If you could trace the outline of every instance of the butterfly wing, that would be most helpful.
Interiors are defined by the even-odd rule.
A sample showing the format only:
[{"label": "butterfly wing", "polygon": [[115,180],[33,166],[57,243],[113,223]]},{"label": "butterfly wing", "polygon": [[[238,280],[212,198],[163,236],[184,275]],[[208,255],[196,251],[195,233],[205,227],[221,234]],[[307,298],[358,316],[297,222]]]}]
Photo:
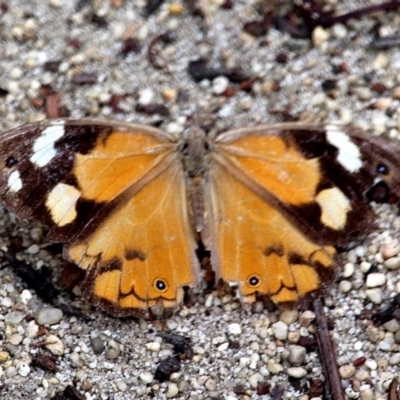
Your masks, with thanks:
[{"label": "butterfly wing", "polygon": [[[334,278],[335,254],[334,245],[346,243],[350,235],[368,231],[373,226],[374,215],[368,204],[368,193],[374,195],[374,187],[381,181],[387,188],[395,186],[399,190],[399,175],[381,174],[379,163],[395,152],[383,138],[370,140],[361,133],[353,134],[342,128],[331,126],[326,127],[297,124],[278,124],[228,132],[218,136],[213,148],[207,193],[208,215],[204,237],[212,253],[212,262],[218,276],[228,282],[239,283],[241,293],[245,300],[254,300],[256,294],[267,295],[276,303],[293,303],[326,287]],[[400,163],[391,155],[390,172]],[[379,153],[379,160],[374,160],[374,155]]]},{"label": "butterfly wing", "polygon": [[0,190],[2,202],[24,219],[34,217],[49,227],[50,239],[66,243],[63,255],[87,271],[82,290],[96,303],[100,303],[106,310],[115,315],[146,315],[148,307],[161,306],[161,310],[173,307],[182,300],[182,287],[196,282],[197,260],[195,254],[196,243],[186,204],[185,179],[176,144],[169,135],[156,129],[137,125],[91,120],[57,120],[33,124],[4,133],[0,137]]}]

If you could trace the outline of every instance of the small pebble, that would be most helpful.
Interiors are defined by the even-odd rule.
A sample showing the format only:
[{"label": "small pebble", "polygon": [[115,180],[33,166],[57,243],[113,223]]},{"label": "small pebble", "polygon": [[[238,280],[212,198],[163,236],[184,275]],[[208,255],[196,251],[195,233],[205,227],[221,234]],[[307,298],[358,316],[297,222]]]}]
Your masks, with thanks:
[{"label": "small pebble", "polygon": [[365,381],[371,378],[369,372],[365,370],[359,370],[355,375],[355,379],[359,380],[360,381]]},{"label": "small pebble", "polygon": [[228,326],[229,333],[231,333],[233,335],[239,335],[243,332],[242,331],[240,324],[236,323],[233,323]]},{"label": "small pebble", "polygon": [[393,88],[392,92],[392,96],[393,98],[398,100],[399,98],[400,100],[400,86],[397,86]]},{"label": "small pebble", "polygon": [[43,308],[38,311],[35,316],[35,320],[38,325],[54,325],[59,323],[63,317],[63,313],[61,309],[55,308],[47,307],[49,308]]},{"label": "small pebble", "polygon": [[91,339],[91,346],[92,344],[94,354],[98,355],[102,353],[105,349],[105,345],[103,340],[99,337],[97,336]]},{"label": "small pebble", "polygon": [[32,294],[29,290],[25,289],[26,290],[23,290],[20,296],[21,300],[24,304],[28,304],[28,303],[32,298]]},{"label": "small pebble", "polygon": [[18,374],[17,370],[15,366],[9,366],[6,370],[6,376],[9,378],[16,376]]},{"label": "small pebble", "polygon": [[332,26],[332,32],[335,37],[339,39],[343,39],[347,37],[348,33],[346,26],[340,23],[337,23]]},{"label": "small pebble", "polygon": [[119,391],[120,390],[121,392],[125,392],[128,388],[127,384],[124,381],[120,380],[118,381],[115,382],[115,383]]},{"label": "small pebble", "polygon": [[384,324],[383,323],[384,328],[388,331],[394,333],[400,329],[400,325],[398,321],[396,319],[392,319]]},{"label": "small pebble", "polygon": [[360,399],[363,400],[376,400],[376,397],[372,389],[370,388],[368,388],[361,391],[360,392]]},{"label": "small pebble", "polygon": [[381,52],[380,51],[373,61],[373,66],[377,69],[386,69],[390,62],[388,57],[385,53]]},{"label": "small pebble", "polygon": [[291,367],[287,369],[287,374],[292,377],[298,379],[300,379],[306,376],[307,375],[307,371],[305,368],[299,367]]},{"label": "small pebble", "polygon": [[297,321],[298,319],[299,312],[296,310],[285,310],[280,313],[279,320],[283,322],[288,326]]},{"label": "small pebble", "polygon": [[211,378],[209,378],[205,383],[205,388],[209,391],[215,391],[217,386],[215,380]]},{"label": "small pebble", "polygon": [[167,394],[167,398],[172,398],[178,395],[179,391],[179,389],[176,383],[172,382],[171,381],[168,385]]},{"label": "small pebble", "polygon": [[344,365],[339,368],[339,373],[342,379],[347,379],[353,376],[354,375],[356,370],[354,366],[352,365]]},{"label": "small pebble", "polygon": [[158,342],[150,342],[145,345],[148,350],[154,352],[159,352],[161,347],[161,344]]},{"label": "small pebble", "polygon": [[305,360],[306,354],[306,348],[301,346],[292,346],[289,351],[289,356],[288,361],[293,365],[298,366],[302,364]]},{"label": "small pebble", "polygon": [[389,270],[396,270],[400,269],[400,257],[396,256],[388,259],[384,261],[383,265]]},{"label": "small pebble", "polygon": [[272,360],[268,360],[267,365],[267,367],[270,373],[276,375],[282,372],[283,370],[283,366],[275,361],[271,359]]},{"label": "small pebble", "polygon": [[369,288],[373,288],[385,285],[386,281],[386,277],[385,274],[381,273],[369,273],[366,280],[366,286]]},{"label": "small pebble", "polygon": [[312,35],[312,39],[314,46],[319,47],[328,40],[330,36],[329,32],[320,26],[318,26],[313,30]]},{"label": "small pebble", "polygon": [[251,375],[248,380],[249,383],[252,388],[257,388],[258,384],[264,380],[264,378],[260,373],[256,373],[252,375]]},{"label": "small pebble", "polygon": [[4,319],[5,323],[15,325],[19,324],[23,319],[24,318],[24,314],[20,312],[14,311],[16,312],[11,312],[5,315]]},{"label": "small pebble", "polygon": [[10,297],[6,297],[2,299],[0,303],[1,306],[8,308],[12,307],[13,303],[12,299]]},{"label": "small pebble", "polygon": [[366,359],[365,366],[368,368],[373,371],[377,369],[378,367],[378,366],[376,361],[372,359],[368,359],[367,361]]},{"label": "small pebble", "polygon": [[389,360],[389,364],[392,365],[396,365],[400,364],[400,353],[396,353],[392,355]]},{"label": "small pebble", "polygon": [[176,89],[168,88],[163,91],[162,95],[164,99],[171,102],[175,102],[176,101],[178,96],[178,92]]},{"label": "small pebble", "polygon": [[229,79],[224,76],[219,76],[214,79],[212,83],[212,89],[214,94],[219,95],[223,94],[227,89],[229,85]]},{"label": "small pebble", "polygon": [[340,292],[344,293],[348,293],[352,288],[352,284],[351,282],[347,280],[344,280],[339,283],[338,287],[340,291]]},{"label": "small pebble", "polygon": [[366,332],[368,339],[373,343],[375,343],[379,341],[380,337],[378,328],[373,326],[369,326],[371,327],[367,327]]},{"label": "small pebble", "polygon": [[391,258],[399,254],[400,252],[400,246],[397,242],[393,241],[386,243],[380,248],[380,252],[384,260],[390,259]]},{"label": "small pebble", "polygon": [[302,326],[307,327],[314,321],[315,317],[315,313],[311,311],[307,310],[308,311],[304,311],[301,315],[299,321]]},{"label": "small pebble", "polygon": [[154,96],[154,92],[152,89],[148,88],[144,89],[142,89],[139,93],[138,103],[142,105],[149,105],[153,100]]},{"label": "small pebble", "polygon": [[63,355],[65,350],[64,345],[60,338],[54,335],[49,335],[45,340],[45,346],[49,351],[55,355]]},{"label": "small pebble", "polygon": [[7,351],[0,351],[0,363],[3,363],[9,359],[10,355]]},{"label": "small pebble", "polygon": [[169,5],[169,10],[170,14],[175,15],[181,15],[184,11],[185,10],[182,4],[174,2]]},{"label": "small pebble", "polygon": [[112,347],[108,348],[105,354],[105,358],[109,360],[113,360],[118,358],[120,355],[120,350],[118,346],[114,347]]},{"label": "small pebble", "polygon": [[19,375],[23,377],[24,377],[28,376],[30,372],[30,368],[28,364],[24,362],[20,362],[18,365],[17,370]]},{"label": "small pebble", "polygon": [[382,293],[381,289],[377,288],[373,288],[375,289],[369,289],[365,290],[365,292],[368,298],[375,304],[381,304],[382,302]]},{"label": "small pebble", "polygon": [[343,274],[343,278],[347,278],[351,277],[354,273],[355,271],[355,267],[354,263],[351,263],[349,262],[344,265],[342,276]]},{"label": "small pebble", "polygon": [[149,372],[144,372],[140,374],[139,377],[144,383],[149,384],[154,380],[154,376]]},{"label": "small pebble", "polygon": [[37,254],[39,253],[40,249],[40,247],[36,244],[31,245],[27,250],[27,253],[32,255]]},{"label": "small pebble", "polygon": [[22,342],[23,338],[23,336],[17,333],[12,335],[11,336],[8,340],[9,343],[13,345],[18,345]]},{"label": "small pebble", "polygon": [[274,335],[276,339],[281,340],[285,340],[287,339],[288,331],[288,327],[284,322],[280,321],[279,321],[272,325],[272,330]]}]

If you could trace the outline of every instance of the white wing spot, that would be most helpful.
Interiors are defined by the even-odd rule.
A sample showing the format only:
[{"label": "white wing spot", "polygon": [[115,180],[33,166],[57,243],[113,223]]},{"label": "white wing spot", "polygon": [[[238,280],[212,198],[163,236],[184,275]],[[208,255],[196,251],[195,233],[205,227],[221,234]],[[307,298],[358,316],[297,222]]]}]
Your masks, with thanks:
[{"label": "white wing spot", "polygon": [[326,130],[326,134],[328,142],[335,146],[338,150],[338,154],[337,159],[340,164],[350,172],[354,173],[359,171],[362,167],[363,163],[361,159],[361,153],[359,148],[351,139],[346,133],[341,130],[339,126],[329,125]]},{"label": "white wing spot", "polygon": [[43,167],[49,163],[56,155],[56,151],[54,147],[54,143],[63,136],[65,132],[64,121],[54,121],[53,123],[42,131],[40,136],[36,139],[33,145],[33,154],[30,159],[31,162],[39,167]]},{"label": "white wing spot", "polygon": [[61,227],[66,225],[74,221],[77,215],[76,204],[79,198],[80,198],[81,192],[73,186],[62,183],[58,183],[52,190],[49,194],[46,200],[46,206],[50,213],[51,217],[55,224]]},{"label": "white wing spot", "polygon": [[316,202],[320,205],[322,213],[321,214],[321,222],[325,225],[331,228],[336,230],[341,229],[346,225],[347,219],[347,214],[351,209],[351,205],[349,200],[341,190],[336,187],[323,190],[316,195]]},{"label": "white wing spot", "polygon": [[8,180],[8,186],[11,192],[18,192],[22,187],[22,181],[20,175],[20,173],[16,170],[9,175]]}]

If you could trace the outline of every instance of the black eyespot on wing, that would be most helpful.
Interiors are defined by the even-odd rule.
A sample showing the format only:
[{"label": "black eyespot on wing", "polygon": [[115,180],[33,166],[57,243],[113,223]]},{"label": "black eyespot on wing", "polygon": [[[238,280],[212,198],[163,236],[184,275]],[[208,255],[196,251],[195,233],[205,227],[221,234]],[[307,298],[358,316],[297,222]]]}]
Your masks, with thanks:
[{"label": "black eyespot on wing", "polygon": [[9,157],[8,157],[5,163],[6,168],[10,168],[16,165],[18,162],[16,158],[12,156],[11,156]]},{"label": "black eyespot on wing", "polygon": [[387,166],[383,164],[379,164],[377,167],[377,173],[381,174],[382,175],[388,175],[389,171]]},{"label": "black eyespot on wing", "polygon": [[166,290],[167,289],[167,285],[165,281],[161,279],[156,279],[154,283],[154,286],[157,290],[162,292]]},{"label": "black eyespot on wing", "polygon": [[259,285],[260,281],[259,277],[255,275],[252,276],[248,279],[249,285],[255,287]]}]

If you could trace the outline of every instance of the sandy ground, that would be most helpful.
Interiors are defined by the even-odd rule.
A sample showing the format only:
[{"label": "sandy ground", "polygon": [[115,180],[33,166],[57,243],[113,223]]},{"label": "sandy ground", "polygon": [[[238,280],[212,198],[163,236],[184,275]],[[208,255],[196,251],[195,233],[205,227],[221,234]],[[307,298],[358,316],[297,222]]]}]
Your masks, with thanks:
[{"label": "sandy ground", "polygon": [[[11,0],[0,5],[0,128],[4,130],[46,117],[45,99],[48,112],[76,117],[104,117],[157,125],[171,132],[180,132],[190,121],[208,116],[217,108],[218,123],[222,129],[282,121],[288,117],[307,121],[351,123],[372,132],[399,138],[400,51],[398,46],[378,48],[373,44],[378,36],[391,36],[400,30],[400,13],[395,11],[362,18],[324,30],[314,29],[313,38],[296,38],[272,26],[259,38],[245,32],[244,24],[260,19],[258,0],[209,1],[206,19],[189,14],[187,2],[167,1],[155,12],[146,16],[144,0],[132,1],[71,1],[60,0],[32,1]],[[312,314],[298,310],[268,312],[261,306],[243,308],[233,292],[206,291],[201,287],[194,291],[195,304],[178,311],[164,323],[112,318],[100,310],[91,308],[82,297],[63,290],[57,300],[82,311],[82,315],[73,316],[53,309],[43,322],[38,315],[47,307],[60,307],[46,303],[18,277],[8,264],[0,268],[0,399],[49,399],[60,393],[69,398],[64,389],[73,386],[83,399],[233,399],[272,398],[275,386],[283,389],[283,399],[305,399],[319,398],[315,387],[323,377],[320,361],[313,342]],[[398,230],[400,226],[396,207],[382,206],[376,231],[342,257],[344,268],[326,300],[326,311],[332,323],[343,387],[348,399],[386,399],[388,386],[394,377],[399,377],[400,353],[400,324],[394,317],[384,324],[373,324],[371,314],[388,306],[400,290]],[[17,259],[26,261],[34,271],[48,265],[56,271],[55,281],[62,263],[59,250],[49,249],[41,227],[21,225],[15,217],[1,210],[0,231],[0,248],[5,255],[10,248],[18,249]],[[182,362],[180,371],[173,374],[170,380],[161,383],[153,377],[160,362],[173,354],[172,346],[163,342],[156,333],[161,330],[190,337],[193,357]],[[188,75],[188,63],[201,57],[207,58],[211,67],[240,68],[246,76],[258,78],[249,90],[241,90],[240,85],[220,78],[196,82]],[[148,46],[155,37],[167,31],[173,33],[174,40],[158,46],[173,75],[155,68],[148,60]],[[340,2],[326,1],[336,14],[347,12],[368,2],[344,0]],[[40,352],[55,356],[56,371],[49,371],[34,365]],[[143,111],[150,104],[164,104],[170,115],[138,112],[138,103]],[[274,12],[284,16],[290,8],[290,2],[282,2]],[[367,276],[378,273],[377,287],[366,287]],[[391,263],[383,262],[384,251],[392,251]],[[186,94],[182,99],[174,99],[178,89]],[[135,38],[128,48],[125,39]]]}]

